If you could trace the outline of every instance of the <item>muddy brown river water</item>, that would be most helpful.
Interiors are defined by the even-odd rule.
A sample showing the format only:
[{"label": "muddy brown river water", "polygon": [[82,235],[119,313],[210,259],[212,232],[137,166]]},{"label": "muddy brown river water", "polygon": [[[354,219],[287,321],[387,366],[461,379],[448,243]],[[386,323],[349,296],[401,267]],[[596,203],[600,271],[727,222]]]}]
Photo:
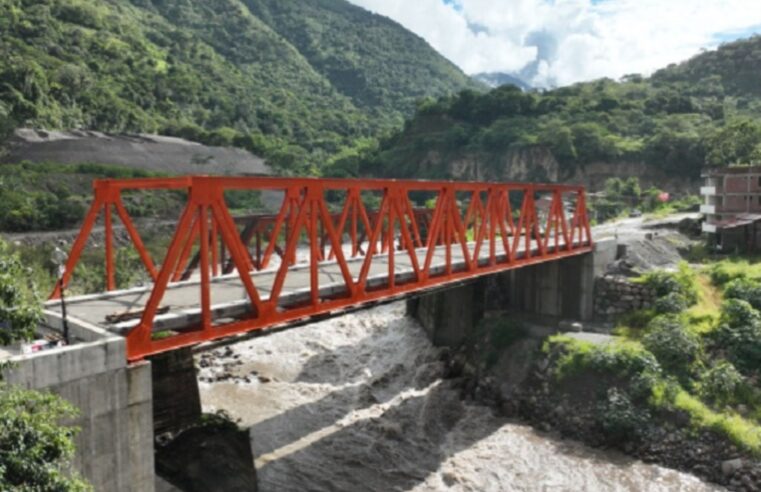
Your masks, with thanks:
[{"label": "muddy brown river water", "polygon": [[654,491],[703,491],[722,490],[687,474],[635,461],[615,453],[591,449],[581,444],[540,433],[530,427],[496,416],[489,407],[462,401],[452,381],[442,379],[443,369],[439,350],[431,346],[420,327],[404,314],[404,304],[396,303],[221,348],[199,357],[202,400],[205,412],[223,409],[250,429],[261,492],[300,491]]}]

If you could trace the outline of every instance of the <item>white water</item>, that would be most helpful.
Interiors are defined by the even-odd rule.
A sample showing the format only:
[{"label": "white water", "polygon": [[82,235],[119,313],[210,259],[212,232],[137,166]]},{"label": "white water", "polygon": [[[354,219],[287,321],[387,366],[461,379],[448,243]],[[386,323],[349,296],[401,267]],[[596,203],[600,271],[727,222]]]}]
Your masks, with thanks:
[{"label": "white water", "polygon": [[[415,321],[404,316],[404,304],[398,303],[232,345],[232,354],[224,355],[226,347],[213,351],[210,366],[201,370],[201,394],[205,412],[224,409],[250,429],[261,491],[483,491],[704,491],[717,489],[693,476],[635,461],[613,453],[597,451],[571,441],[554,438],[494,415],[488,407],[462,402],[451,381],[441,379],[442,369],[438,350],[432,347]],[[232,373],[231,381],[203,383],[211,374]]]}]

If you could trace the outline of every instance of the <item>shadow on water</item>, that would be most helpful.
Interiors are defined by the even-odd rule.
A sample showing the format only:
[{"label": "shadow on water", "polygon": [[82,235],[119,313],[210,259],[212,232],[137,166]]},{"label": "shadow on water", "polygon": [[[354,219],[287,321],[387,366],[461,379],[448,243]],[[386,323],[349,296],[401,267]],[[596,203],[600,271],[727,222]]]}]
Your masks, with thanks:
[{"label": "shadow on water", "polygon": [[318,400],[291,408],[249,427],[249,432],[253,439],[254,452],[257,456],[270,453],[282,447],[299,440],[312,433],[335,424],[352,411],[367,408],[375,402],[367,396],[367,392],[363,392],[361,387],[350,386],[331,393]]},{"label": "shadow on water", "polygon": [[[460,438],[456,443],[445,443],[449,432],[466,413],[454,381],[445,381],[421,395],[410,397],[389,408],[379,416],[356,421],[329,434],[288,455],[270,461],[258,469],[260,483],[265,490],[335,490],[368,491],[406,490],[424,481],[432,473],[439,469],[442,462],[460,450],[465,449],[496,431],[505,422],[500,419],[490,419],[491,425],[479,426],[464,439]],[[256,425],[251,428],[258,456],[260,447],[255,443],[266,429]]]},{"label": "shadow on water", "polygon": [[[440,379],[443,372],[443,363],[437,359],[430,360],[431,353],[412,360],[408,363],[396,364],[389,368],[387,361],[383,371],[378,371],[378,377],[367,379],[367,374],[362,372],[363,368],[373,367],[373,361],[359,357],[375,345],[375,337],[368,337],[352,345],[341,346],[330,352],[317,354],[306,361],[301,372],[296,379],[296,383],[319,384],[338,384],[342,382],[343,386],[315,401],[288,409],[251,427],[250,432],[254,439],[255,453],[259,455],[269,453],[339,421],[352,412],[358,411],[387,402],[403,391],[423,389]],[[351,366],[358,374],[341,374],[343,366]]]}]

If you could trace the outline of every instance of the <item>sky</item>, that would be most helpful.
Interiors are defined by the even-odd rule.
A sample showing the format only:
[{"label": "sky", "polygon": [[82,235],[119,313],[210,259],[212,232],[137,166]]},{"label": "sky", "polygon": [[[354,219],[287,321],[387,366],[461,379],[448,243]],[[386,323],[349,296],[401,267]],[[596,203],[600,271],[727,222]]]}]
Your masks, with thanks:
[{"label": "sky", "polygon": [[469,74],[484,72],[503,72],[520,74],[523,79],[537,87],[559,86],[604,77],[617,79],[626,74],[648,74],[671,63],[683,61],[705,49],[715,48],[721,43],[761,33],[761,0],[348,0],[353,3],[393,19],[425,39],[433,47]]}]

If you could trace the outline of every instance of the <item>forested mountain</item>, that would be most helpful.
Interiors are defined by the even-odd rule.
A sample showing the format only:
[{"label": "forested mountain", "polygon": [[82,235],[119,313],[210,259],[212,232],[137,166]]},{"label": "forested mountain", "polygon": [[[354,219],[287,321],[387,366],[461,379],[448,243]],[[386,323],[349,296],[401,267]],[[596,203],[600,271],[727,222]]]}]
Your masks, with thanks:
[{"label": "forested mountain", "polygon": [[296,47],[312,66],[343,94],[349,96],[354,104],[397,126],[403,122],[403,116],[410,116],[414,111],[418,100],[434,94],[449,94],[467,87],[478,89],[484,88],[473,82],[456,66],[433,51],[421,38],[385,17],[369,14],[364,10],[343,1],[329,0],[244,0],[253,12]]},{"label": "forested mountain", "polygon": [[0,131],[22,125],[53,129],[81,128],[117,132],[158,132],[178,135],[215,144],[234,144],[268,156],[273,164],[287,170],[305,172],[304,162],[321,160],[366,138],[390,130],[413,112],[416,99],[479,87],[422,40],[390,20],[338,0],[0,0]]},{"label": "forested mountain", "polygon": [[620,81],[604,79],[543,92],[525,93],[513,86],[504,86],[485,94],[468,91],[425,103],[403,130],[383,141],[378,151],[365,161],[364,172],[398,176],[452,176],[452,163],[466,159],[478,161],[475,170],[505,163],[497,157],[516,149],[537,146],[549,148],[560,164],[562,175],[569,176],[579,167],[592,163],[644,162],[674,175],[696,177],[703,166],[761,162],[761,35],[749,39],[723,45],[717,50],[701,54],[683,63],[665,68],[648,78],[637,75],[626,76]]}]

